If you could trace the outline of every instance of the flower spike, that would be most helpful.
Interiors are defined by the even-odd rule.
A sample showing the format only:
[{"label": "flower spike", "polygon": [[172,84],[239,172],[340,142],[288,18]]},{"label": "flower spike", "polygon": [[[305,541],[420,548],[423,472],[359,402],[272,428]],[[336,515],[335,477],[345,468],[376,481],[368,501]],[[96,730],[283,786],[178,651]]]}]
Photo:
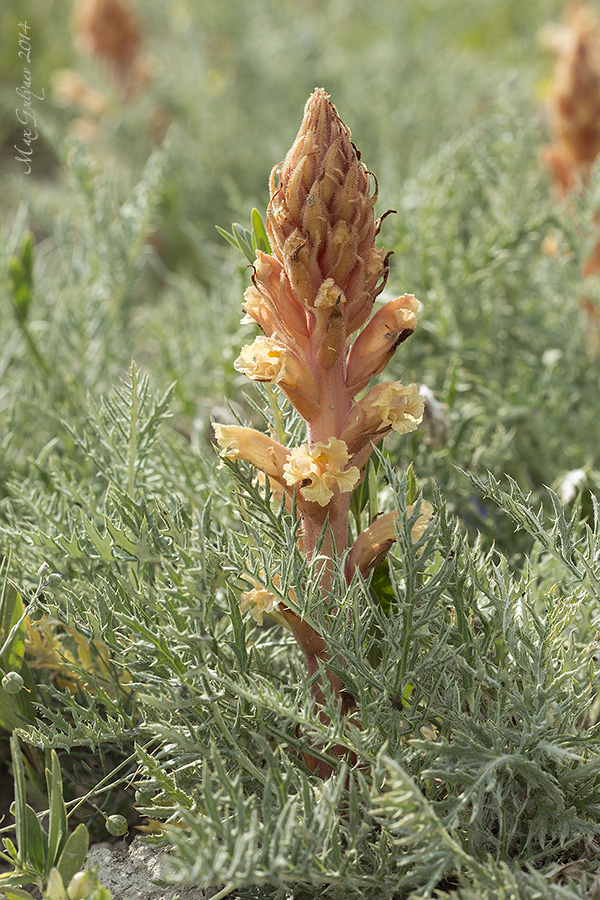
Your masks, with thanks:
[{"label": "flower spike", "polygon": [[[299,549],[307,557],[315,557],[315,572],[325,602],[332,601],[334,560],[348,549],[350,500],[374,447],[392,430],[402,435],[416,430],[423,416],[424,403],[417,386],[396,381],[373,385],[358,402],[354,399],[388,364],[399,345],[414,332],[419,303],[410,293],[391,301],[372,315],[374,303],[387,281],[389,254],[375,243],[383,218],[375,219],[377,184],[361,160],[345,125],[324,89],[317,89],[307,102],[299,132],[284,161],[272,170],[266,226],[272,253],[257,252],[251,285],[244,294],[246,321],[255,322],[263,334],[243,348],[233,366],[253,381],[272,383],[282,390],[306,422],[307,442],[289,449],[253,429],[221,425],[214,427],[224,457],[248,461],[268,478],[278,499],[285,497],[287,508],[300,519]],[[262,623],[263,614],[281,614],[305,654],[311,690],[322,719],[325,715],[324,677],[340,702],[342,715],[356,707],[340,676],[332,671],[327,635],[321,633],[262,585],[256,584],[242,595],[242,609]],[[350,582],[356,567],[365,575],[387,552],[396,538],[397,513],[388,513],[359,535],[347,558],[346,577]],[[331,766],[314,758],[315,770],[325,778],[331,773]],[[330,751],[344,755],[342,746]]]}]

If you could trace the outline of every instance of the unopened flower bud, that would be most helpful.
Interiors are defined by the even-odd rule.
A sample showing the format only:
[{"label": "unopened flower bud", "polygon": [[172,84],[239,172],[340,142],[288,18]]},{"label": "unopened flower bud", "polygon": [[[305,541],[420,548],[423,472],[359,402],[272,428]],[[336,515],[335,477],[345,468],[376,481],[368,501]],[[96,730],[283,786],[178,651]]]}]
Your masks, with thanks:
[{"label": "unopened flower bud", "polygon": [[308,336],[306,312],[295,296],[288,277],[280,261],[273,257],[258,250],[254,268],[252,286],[247,289],[244,296],[244,307],[247,315],[256,322],[267,337],[283,340],[288,344],[296,342],[301,344]]},{"label": "unopened flower bud", "polygon": [[21,675],[14,671],[9,671],[2,679],[2,687],[5,692],[9,694],[18,694],[24,686],[24,681]]},{"label": "unopened flower bud", "polygon": [[97,886],[97,880],[93,878],[89,870],[77,872],[70,880],[67,890],[67,895],[70,900],[85,900],[94,890]]},{"label": "unopened flower bud", "polygon": [[317,89],[306,104],[304,118],[296,139],[281,166],[274,169],[271,178],[271,198],[267,213],[267,228],[274,254],[284,267],[296,297],[309,311],[318,306],[319,292],[324,281],[332,279],[345,297],[344,318],[357,322],[350,329],[345,321],[346,335],[368,319],[375,298],[382,288],[385,271],[385,252],[375,249],[376,223],[374,213],[376,191],[372,192],[370,176],[351,141],[349,129],[342,122],[324,90]]},{"label": "unopened flower bud", "polygon": [[346,369],[346,382],[349,393],[353,396],[365,387],[371,378],[383,370],[394,354],[398,346],[411,335],[416,326],[416,315],[419,305],[414,296],[406,294],[402,297],[387,303],[377,311],[353,343],[348,357]]},{"label": "unopened flower bud", "polygon": [[[397,538],[397,530],[398,515],[396,511],[380,516],[364,531],[357,538],[347,558],[346,565],[346,571],[348,578],[357,569],[364,575],[382,561]],[[421,500],[419,515],[411,530],[411,536],[413,543],[417,543],[425,532],[433,517],[433,507],[429,501]],[[407,507],[406,511],[409,518],[414,514],[414,505]]]},{"label": "unopened flower bud", "polygon": [[58,586],[62,581],[62,576],[58,573],[50,573],[47,577],[45,581],[44,588],[50,588]]},{"label": "unopened flower bud", "polygon": [[214,428],[216,441],[222,449],[222,456],[231,460],[241,459],[247,461],[270,477],[282,482],[284,465],[290,452],[284,447],[266,435],[253,429],[238,426],[215,424]]},{"label": "unopened flower bud", "polygon": [[105,826],[107,831],[114,836],[121,836],[126,834],[128,830],[127,820],[122,815],[111,815],[106,819]]},{"label": "unopened flower bud", "polygon": [[337,305],[326,305],[315,309],[316,325],[313,337],[316,353],[315,353],[318,364],[325,369],[330,369],[342,360],[346,347],[346,335],[342,302],[343,294],[340,295]]}]

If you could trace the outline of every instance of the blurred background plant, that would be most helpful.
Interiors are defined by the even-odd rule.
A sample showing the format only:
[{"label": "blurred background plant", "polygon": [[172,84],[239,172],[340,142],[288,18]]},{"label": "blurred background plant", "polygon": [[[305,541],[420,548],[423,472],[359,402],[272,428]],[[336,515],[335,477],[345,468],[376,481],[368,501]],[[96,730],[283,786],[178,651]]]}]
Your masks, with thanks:
[{"label": "blurred background plant", "polygon": [[[559,0],[393,0],[319,3],[278,0],[105,4],[122,12],[124,46],[100,40],[100,4],[30,1],[0,10],[0,124],[2,208],[0,212],[0,547],[3,558],[0,663],[2,670],[0,766],[11,769],[8,732],[20,725],[30,807],[47,809],[44,774],[52,747],[59,753],[68,800],[109,784],[73,817],[98,838],[111,814],[161,834],[166,820],[186,827],[178,848],[179,878],[278,885],[274,891],[318,892],[338,871],[340,891],[368,894],[381,863],[382,882],[407,891],[428,885],[458,896],[570,896],[569,877],[591,886],[597,849],[596,663],[598,548],[589,535],[600,478],[598,430],[600,358],[590,341],[584,302],[600,302],[600,279],[580,274],[597,241],[600,182],[596,165],[579,193],[558,202],[540,156],[550,137],[545,103],[554,63],[537,42],[538,31],[565,9]],[[348,799],[344,774],[317,791],[296,757],[315,722],[297,685],[301,662],[284,636],[241,620],[238,603],[246,569],[303,597],[306,574],[294,551],[294,536],[246,471],[235,475],[242,511],[211,446],[210,419],[260,424],[261,396],[232,365],[249,332],[239,321],[248,263],[214,229],[251,228],[250,210],[267,207],[266,175],[291,144],[306,97],[318,85],[327,88],[379,184],[378,213],[396,210],[386,221],[385,245],[395,250],[388,291],[414,293],[422,304],[418,331],[388,377],[420,382],[428,410],[420,432],[388,444],[379,474],[388,482],[354,505],[362,517],[407,500],[396,478],[412,462],[411,490],[434,500],[434,482],[462,531],[437,524],[430,551],[415,557],[407,544],[377,576],[356,631],[339,637],[339,652],[352,663],[365,720],[352,748],[375,774]],[[32,84],[46,95],[34,103],[39,129],[29,177],[13,157],[23,131],[14,114],[16,88],[24,81],[17,25],[25,16],[30,27]],[[466,478],[487,472],[515,479],[513,496]],[[411,562],[428,590],[413,597],[403,586]],[[311,865],[327,833],[333,842],[321,875]],[[384,640],[411,648],[399,672]],[[267,852],[259,827],[282,838]],[[322,745],[343,739],[326,731],[312,736]],[[224,850],[218,862],[208,852],[216,836]],[[245,871],[236,856],[249,833]],[[562,809],[560,834],[548,823]],[[343,867],[359,859],[357,880]],[[370,668],[355,648],[369,646]],[[348,851],[336,858],[335,834]],[[418,846],[430,847],[417,865]]]}]

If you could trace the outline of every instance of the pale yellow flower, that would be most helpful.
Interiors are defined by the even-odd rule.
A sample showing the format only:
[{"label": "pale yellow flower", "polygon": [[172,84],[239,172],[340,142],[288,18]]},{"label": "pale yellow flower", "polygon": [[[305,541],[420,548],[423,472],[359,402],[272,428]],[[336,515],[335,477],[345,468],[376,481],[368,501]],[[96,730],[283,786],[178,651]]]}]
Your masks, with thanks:
[{"label": "pale yellow flower", "polygon": [[321,285],[317,293],[314,304],[316,308],[332,307],[345,302],[345,297],[341,289],[337,286],[332,278],[327,278]]},{"label": "pale yellow flower", "polygon": [[262,382],[277,383],[283,378],[286,366],[286,349],[275,340],[263,336],[256,338],[252,344],[243,347],[239,356],[233,364],[235,369],[251,379]]},{"label": "pale yellow flower", "polygon": [[343,426],[340,437],[346,444],[351,454],[355,455],[356,464],[360,466],[365,461],[356,455],[366,451],[369,456],[372,445],[378,442],[392,429],[401,434],[409,433],[417,429],[423,418],[425,407],[424,399],[414,384],[406,387],[400,382],[387,382],[375,386],[357,403],[353,405]]},{"label": "pale yellow flower", "polygon": [[333,437],[326,443],[316,442],[311,450],[305,445],[293,449],[283,469],[285,482],[290,486],[300,482],[300,493],[305,500],[317,503],[321,506],[326,506],[334,495],[335,486],[342,493],[351,491],[359,480],[360,472],[356,466],[345,469],[350,458],[345,442]]},{"label": "pale yellow flower", "polygon": [[272,612],[279,600],[273,593],[262,587],[258,587],[246,592],[241,593],[240,609],[243,614],[247,609],[253,619],[254,618],[258,625],[263,625],[263,615]]},{"label": "pale yellow flower", "polygon": [[414,384],[404,387],[400,381],[387,384],[385,390],[374,400],[372,405],[379,411],[383,426],[391,426],[393,430],[401,434],[405,434],[416,430],[423,419],[424,411],[424,401],[418,390],[418,386]]}]

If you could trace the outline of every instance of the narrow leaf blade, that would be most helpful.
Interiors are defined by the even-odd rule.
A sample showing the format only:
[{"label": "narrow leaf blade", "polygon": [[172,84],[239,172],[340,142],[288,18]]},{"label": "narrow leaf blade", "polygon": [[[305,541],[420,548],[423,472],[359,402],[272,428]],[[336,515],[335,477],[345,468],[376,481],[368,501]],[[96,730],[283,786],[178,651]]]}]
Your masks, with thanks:
[{"label": "narrow leaf blade", "polygon": [[89,834],[85,826],[82,822],[69,837],[62,853],[57,867],[65,883],[68,884],[73,876],[81,869],[87,855],[89,844]]},{"label": "narrow leaf blade", "polygon": [[51,770],[46,769],[49,803],[48,849],[45,874],[49,874],[50,869],[55,866],[65,843],[67,832],[66,808],[64,803],[61,772],[58,757],[54,749],[51,753]]}]

